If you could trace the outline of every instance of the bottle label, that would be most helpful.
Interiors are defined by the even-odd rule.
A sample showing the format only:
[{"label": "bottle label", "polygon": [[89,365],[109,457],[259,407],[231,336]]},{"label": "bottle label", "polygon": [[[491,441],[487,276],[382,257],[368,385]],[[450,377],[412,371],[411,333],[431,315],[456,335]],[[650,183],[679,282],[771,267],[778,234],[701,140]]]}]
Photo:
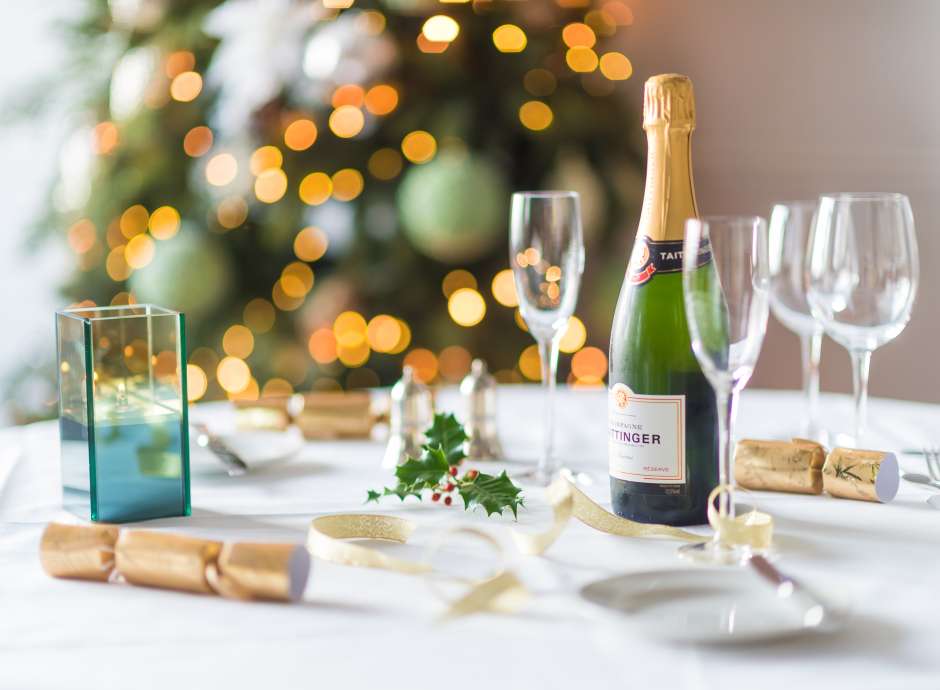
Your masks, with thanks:
[{"label": "bottle label", "polygon": [[608,412],[609,424],[609,471],[611,476],[625,481],[658,484],[684,484],[686,480],[685,441],[685,395],[637,395],[622,383],[616,383],[609,390]]},{"label": "bottle label", "polygon": [[[684,240],[654,240],[644,236],[635,246],[633,255],[629,264],[628,275],[629,282],[634,285],[642,285],[650,281],[656,273],[673,273],[682,271],[683,264]],[[709,248],[703,248],[699,253],[697,266],[702,266],[708,263],[711,257]]]}]

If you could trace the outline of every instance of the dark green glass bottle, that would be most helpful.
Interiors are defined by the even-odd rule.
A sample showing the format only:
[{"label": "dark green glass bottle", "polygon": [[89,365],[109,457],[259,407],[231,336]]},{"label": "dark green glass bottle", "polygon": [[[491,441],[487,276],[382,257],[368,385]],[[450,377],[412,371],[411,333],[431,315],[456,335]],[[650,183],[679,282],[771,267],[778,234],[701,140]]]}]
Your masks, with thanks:
[{"label": "dark green glass bottle", "polygon": [[718,422],[714,394],[691,349],[683,301],[682,258],[685,220],[698,215],[691,172],[690,141],[695,122],[694,101],[691,81],[683,75],[657,75],[646,81],[644,99],[644,125],[648,140],[647,174],[644,201],[635,243],[617,305],[611,333],[608,410],[610,479],[612,507],[617,514],[636,521],[674,525],[705,524],[707,497],[718,482]]}]

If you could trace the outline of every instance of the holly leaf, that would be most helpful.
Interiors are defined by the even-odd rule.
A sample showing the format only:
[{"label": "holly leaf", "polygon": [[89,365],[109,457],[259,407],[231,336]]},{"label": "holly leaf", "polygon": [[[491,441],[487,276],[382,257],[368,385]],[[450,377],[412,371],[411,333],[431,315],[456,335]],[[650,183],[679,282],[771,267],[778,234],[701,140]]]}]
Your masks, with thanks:
[{"label": "holly leaf", "polygon": [[513,484],[504,470],[499,476],[495,476],[482,473],[478,474],[472,481],[462,483],[459,488],[459,492],[464,502],[465,509],[469,510],[477,506],[482,506],[488,515],[499,514],[506,508],[510,509],[514,516],[517,517],[517,509],[523,502],[520,488]]},{"label": "holly leaf", "polygon": [[427,442],[425,447],[430,448],[438,447],[442,449],[449,465],[458,465],[466,456],[464,449],[464,443],[468,438],[463,427],[452,414],[435,414],[432,426],[426,430],[425,435]]},{"label": "holly leaf", "polygon": [[383,494],[377,491],[372,490],[368,490],[367,498],[365,502],[367,503],[374,502],[378,502]]},{"label": "holly leaf", "polygon": [[403,464],[397,467],[395,474],[399,481],[399,485],[424,488],[435,485],[447,474],[449,467],[444,451],[439,447],[426,447],[419,459],[410,458]]}]

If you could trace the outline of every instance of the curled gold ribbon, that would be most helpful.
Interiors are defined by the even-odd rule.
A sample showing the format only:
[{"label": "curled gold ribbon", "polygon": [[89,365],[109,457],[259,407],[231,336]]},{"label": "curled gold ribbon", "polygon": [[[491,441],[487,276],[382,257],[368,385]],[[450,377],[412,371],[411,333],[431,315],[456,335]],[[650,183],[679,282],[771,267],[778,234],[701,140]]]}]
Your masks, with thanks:
[{"label": "curled gold ribbon", "polygon": [[313,519],[308,532],[307,547],[312,555],[325,560],[341,564],[382,569],[409,574],[428,573],[431,569],[429,564],[395,558],[371,548],[349,543],[349,539],[373,539],[405,543],[417,527],[414,522],[401,518],[383,515],[359,514],[336,514]]},{"label": "curled gold ribbon", "polygon": [[725,544],[733,546],[745,546],[758,551],[767,550],[771,546],[773,534],[773,520],[771,516],[752,507],[752,511],[733,517],[723,516],[715,506],[716,500],[723,494],[727,494],[729,503],[736,489],[729,484],[723,484],[716,487],[710,494],[708,500],[708,517],[709,523],[715,531],[719,541]]}]

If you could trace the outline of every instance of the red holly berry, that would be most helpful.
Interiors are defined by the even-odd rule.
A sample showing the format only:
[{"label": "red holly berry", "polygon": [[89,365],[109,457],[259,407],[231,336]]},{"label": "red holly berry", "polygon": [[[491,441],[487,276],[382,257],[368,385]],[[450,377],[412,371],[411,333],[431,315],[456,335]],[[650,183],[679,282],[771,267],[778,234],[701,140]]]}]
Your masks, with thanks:
[{"label": "red holly berry", "polygon": [[446,496],[444,499],[444,504],[450,506],[452,503],[452,497],[450,496]]},{"label": "red holly berry", "polygon": [[452,492],[454,490],[455,486],[454,484],[449,484],[444,487],[444,491],[448,492]]},{"label": "red holly berry", "polygon": [[432,495],[432,501],[439,501],[441,497],[441,494],[435,491]]},{"label": "red holly berry", "polygon": [[473,469],[469,471],[468,471],[466,475],[467,479],[471,480],[475,479],[478,475],[479,473],[477,470]]},{"label": "red holly berry", "polygon": [[452,476],[456,476],[458,471],[456,466],[451,466],[449,469],[449,474]]}]

